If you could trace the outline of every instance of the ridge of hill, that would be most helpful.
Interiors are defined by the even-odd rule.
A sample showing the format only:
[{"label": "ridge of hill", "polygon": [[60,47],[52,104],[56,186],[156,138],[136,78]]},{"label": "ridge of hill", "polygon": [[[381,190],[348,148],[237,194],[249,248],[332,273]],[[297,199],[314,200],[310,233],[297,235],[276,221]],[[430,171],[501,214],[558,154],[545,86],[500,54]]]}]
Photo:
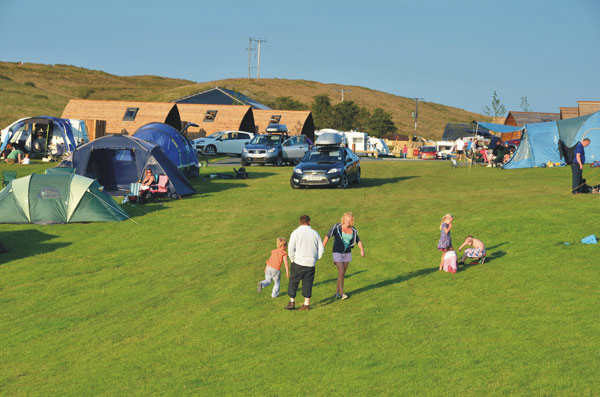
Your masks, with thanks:
[{"label": "ridge of hill", "polygon": [[[249,80],[245,79],[229,79],[198,83],[187,80],[145,75],[137,76],[119,76],[96,70],[61,64],[51,65],[27,63],[0,62],[0,124],[1,128],[21,117],[41,115],[59,116],[70,98],[97,99],[164,101],[170,101],[218,86],[234,90],[262,102],[271,102],[280,97],[289,97],[304,104],[309,107],[315,95],[328,95],[333,105],[338,102],[340,88],[350,89],[345,98],[371,111],[379,107],[390,113],[400,134],[412,134],[414,103],[412,99],[359,86],[342,85],[304,80],[274,79]],[[419,135],[435,138],[440,138],[447,122],[469,122],[475,119],[489,119],[485,116],[454,107],[430,102],[419,102]]]}]

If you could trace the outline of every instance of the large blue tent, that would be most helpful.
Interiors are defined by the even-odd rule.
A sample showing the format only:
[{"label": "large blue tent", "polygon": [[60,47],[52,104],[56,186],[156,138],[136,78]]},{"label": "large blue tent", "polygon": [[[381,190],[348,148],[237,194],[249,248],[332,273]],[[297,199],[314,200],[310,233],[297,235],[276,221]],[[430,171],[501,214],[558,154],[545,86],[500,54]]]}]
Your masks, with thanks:
[{"label": "large blue tent", "polygon": [[140,127],[133,136],[140,139],[159,145],[167,157],[186,175],[197,175],[199,166],[196,152],[187,138],[182,135],[174,128],[168,124],[156,122],[152,122]]},{"label": "large blue tent", "polygon": [[549,162],[556,163],[565,161],[561,157],[559,140],[568,148],[572,148],[584,138],[589,138],[591,143],[586,149],[586,164],[600,160],[600,111],[592,114],[576,118],[540,123],[526,124],[520,144],[510,161],[504,165],[505,169],[539,167]]},{"label": "large blue tent", "polygon": [[122,135],[107,135],[78,147],[73,153],[72,166],[77,174],[96,179],[107,191],[119,195],[129,190],[131,183],[137,182],[143,178],[145,169],[149,169],[155,174],[163,174],[168,176],[169,180],[167,187],[170,194],[182,196],[195,193],[194,189],[186,178],[169,159],[158,145],[134,137]]},{"label": "large blue tent", "polygon": [[2,129],[0,151],[4,151],[8,143],[23,140],[30,136],[33,132],[32,130],[33,124],[45,124],[51,126],[52,134],[56,136],[60,136],[63,140],[67,152],[71,152],[74,151],[77,145],[73,134],[73,130],[68,119],[59,118],[48,116],[36,116],[18,120],[3,130]]}]

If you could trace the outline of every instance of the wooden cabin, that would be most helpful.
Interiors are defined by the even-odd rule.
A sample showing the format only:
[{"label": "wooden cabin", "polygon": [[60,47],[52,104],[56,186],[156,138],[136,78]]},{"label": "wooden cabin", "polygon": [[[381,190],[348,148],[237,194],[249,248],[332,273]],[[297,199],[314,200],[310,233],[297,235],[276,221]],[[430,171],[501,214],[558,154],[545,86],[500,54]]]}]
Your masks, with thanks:
[{"label": "wooden cabin", "polygon": [[579,117],[579,111],[578,107],[560,107],[560,118],[561,120]]},{"label": "wooden cabin", "polygon": [[[530,123],[536,123],[560,120],[560,113],[529,112],[510,111],[506,117],[504,125],[519,126],[523,126]],[[521,138],[522,131],[515,131],[517,132],[502,134],[502,139],[505,141]]]},{"label": "wooden cabin", "polygon": [[600,102],[599,100],[589,101],[591,100],[586,100],[584,101],[577,101],[578,103],[578,116],[582,116],[594,113],[600,111]]},{"label": "wooden cabin", "polygon": [[179,131],[182,127],[181,121],[178,109],[176,105],[172,103],[127,101],[71,99],[66,106],[62,114],[61,118],[68,118],[86,120],[86,124],[91,121],[100,120],[105,120],[104,132],[108,134],[117,134],[125,132],[129,135],[133,135],[141,126],[151,122],[160,122],[168,124],[172,126]]},{"label": "wooden cabin", "polygon": [[577,107],[560,107],[560,119],[567,119],[579,117],[594,113],[600,111],[600,100],[581,100],[577,101],[578,105]]},{"label": "wooden cabin", "polygon": [[240,105],[214,105],[177,103],[183,124],[190,122],[197,124],[199,127],[189,127],[187,131],[191,139],[199,136],[209,135],[215,132],[228,130],[237,131],[255,132],[255,125],[253,112],[250,106]]},{"label": "wooden cabin", "polygon": [[314,142],[314,135],[315,127],[311,111],[283,110],[264,110],[254,109],[253,111],[257,132],[264,133],[269,124],[284,124],[287,126],[289,135],[305,135]]}]

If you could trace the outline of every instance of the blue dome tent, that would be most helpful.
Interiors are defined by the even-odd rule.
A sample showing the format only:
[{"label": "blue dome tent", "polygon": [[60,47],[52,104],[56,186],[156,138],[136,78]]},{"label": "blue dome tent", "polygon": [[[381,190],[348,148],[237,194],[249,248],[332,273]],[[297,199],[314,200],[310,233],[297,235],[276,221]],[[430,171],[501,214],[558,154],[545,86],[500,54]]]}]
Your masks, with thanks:
[{"label": "blue dome tent", "polygon": [[165,155],[177,166],[177,168],[187,176],[194,176],[198,175],[198,170],[199,166],[197,156],[195,151],[188,139],[171,126],[165,123],[153,122],[144,125],[137,130],[133,136],[142,140],[153,143],[160,146]]},{"label": "blue dome tent", "polygon": [[[4,151],[6,147],[9,143],[26,145],[34,136],[36,132],[34,126],[37,128],[43,126],[48,137],[52,136],[53,139],[58,137],[62,139],[64,146],[63,153],[56,153],[61,156],[65,152],[73,152],[77,146],[70,120],[47,116],[37,116],[35,117],[30,117],[18,120],[1,131],[1,142],[0,151]],[[45,144],[50,143],[46,138]]]},{"label": "blue dome tent", "polygon": [[78,147],[73,153],[72,166],[77,174],[96,179],[108,191],[118,195],[123,194],[130,189],[130,184],[142,180],[145,169],[149,169],[155,174],[164,174],[170,179],[167,186],[170,196],[181,196],[194,194],[195,190],[186,178],[169,159],[158,145],[143,140],[138,138],[124,135],[109,135],[100,138]]}]

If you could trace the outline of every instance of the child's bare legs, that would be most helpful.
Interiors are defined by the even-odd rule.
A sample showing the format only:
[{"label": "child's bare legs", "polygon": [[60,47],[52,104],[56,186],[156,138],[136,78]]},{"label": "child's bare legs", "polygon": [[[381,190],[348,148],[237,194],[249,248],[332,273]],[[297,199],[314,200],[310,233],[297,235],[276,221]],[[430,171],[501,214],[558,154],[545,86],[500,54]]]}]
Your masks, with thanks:
[{"label": "child's bare legs", "polygon": [[442,252],[441,257],[439,269],[441,271],[443,268],[443,262],[445,254],[445,252]]}]

